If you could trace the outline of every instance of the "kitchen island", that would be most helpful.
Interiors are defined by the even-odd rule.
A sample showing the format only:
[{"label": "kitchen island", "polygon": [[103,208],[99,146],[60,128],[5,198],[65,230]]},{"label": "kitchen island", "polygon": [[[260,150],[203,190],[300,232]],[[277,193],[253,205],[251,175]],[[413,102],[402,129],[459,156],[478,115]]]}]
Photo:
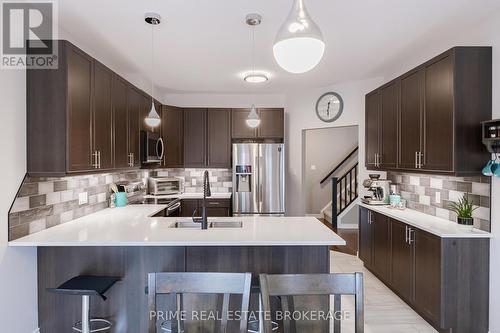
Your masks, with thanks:
[{"label": "kitchen island", "polygon": [[[254,217],[210,218],[222,222],[241,222],[240,226],[224,228],[222,223],[217,227],[206,230],[172,227],[178,222],[188,222],[180,218],[151,217],[166,207],[161,205],[131,205],[123,208],[107,209],[10,242],[9,246],[25,246],[38,247],[38,275],[39,323],[41,332],[67,332],[80,313],[80,299],[76,297],[48,293],[45,288],[54,287],[76,275],[99,275],[118,276],[123,279],[109,291],[107,301],[94,299],[91,307],[92,315],[110,319],[115,323],[114,332],[146,332],[148,321],[146,289],[148,272],[252,272],[255,282],[259,273],[328,273],[330,264],[329,245],[345,245],[345,241],[313,217]],[[212,296],[198,296],[185,298],[185,308],[204,310],[215,308],[219,298]],[[302,306],[310,310],[328,310],[328,297],[313,297],[304,299]],[[211,320],[200,323],[187,321],[188,332],[213,332],[216,324]],[[325,321],[297,323],[309,332],[323,332],[327,330]],[[251,303],[254,310],[257,305],[257,294],[253,294]],[[172,299],[165,297],[163,307],[171,307]]]}]

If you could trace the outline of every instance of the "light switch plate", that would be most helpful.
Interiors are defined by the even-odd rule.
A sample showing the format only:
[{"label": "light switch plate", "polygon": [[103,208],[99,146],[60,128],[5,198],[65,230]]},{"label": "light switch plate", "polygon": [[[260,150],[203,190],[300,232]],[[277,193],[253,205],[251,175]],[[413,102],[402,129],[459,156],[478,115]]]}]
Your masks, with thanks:
[{"label": "light switch plate", "polygon": [[88,202],[88,192],[84,192],[79,194],[79,205],[87,204]]}]

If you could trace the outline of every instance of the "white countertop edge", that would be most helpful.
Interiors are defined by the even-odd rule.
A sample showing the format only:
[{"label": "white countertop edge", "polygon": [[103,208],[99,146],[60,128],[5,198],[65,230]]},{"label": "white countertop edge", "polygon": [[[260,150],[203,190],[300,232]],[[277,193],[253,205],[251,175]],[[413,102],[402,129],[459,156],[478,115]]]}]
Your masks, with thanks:
[{"label": "white countertop edge", "polygon": [[[160,195],[144,195],[144,198],[151,199],[168,199],[172,198],[187,199],[203,199],[203,193],[197,193],[186,192],[178,194]],[[207,199],[231,199],[232,193],[230,192],[212,192],[212,194],[209,198],[208,196]]]},{"label": "white countertop edge", "polygon": [[[357,205],[379,213],[422,230],[443,238],[492,238],[492,234],[488,232],[474,228],[472,232],[467,230],[460,230],[460,226],[457,223],[407,208],[404,210],[392,210],[386,206],[377,206],[365,204],[361,202]],[[434,228],[430,225],[432,223],[440,223],[439,228],[449,228],[450,232],[438,230],[438,227]],[[424,218],[432,222],[420,223],[415,221],[415,218]],[[409,216],[404,216],[406,212]]]},{"label": "white countertop edge", "polygon": [[9,242],[9,247],[203,247],[229,246],[234,247],[259,246],[282,246],[287,247],[302,246],[342,246],[347,244],[344,240],[340,241],[321,241],[317,242],[311,241],[301,242],[297,244],[292,244],[286,241],[280,242],[269,242],[269,241],[241,243],[242,242],[221,242],[217,243],[211,242],[194,242],[186,245],[186,241],[173,242],[175,241],[163,242],[146,242],[142,241],[122,242],[109,242],[105,243],[101,242],[82,242],[80,245],[79,242],[22,242],[22,243],[14,241]]}]

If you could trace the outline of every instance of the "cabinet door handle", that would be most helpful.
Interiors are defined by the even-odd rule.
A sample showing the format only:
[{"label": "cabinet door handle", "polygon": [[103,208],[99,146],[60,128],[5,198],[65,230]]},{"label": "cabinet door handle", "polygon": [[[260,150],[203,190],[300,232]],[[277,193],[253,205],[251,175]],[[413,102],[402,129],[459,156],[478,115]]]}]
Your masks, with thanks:
[{"label": "cabinet door handle", "polygon": [[409,229],[408,232],[408,244],[410,244],[410,245],[414,242],[414,238],[411,236],[415,234],[415,230],[414,230],[410,228],[407,229]]},{"label": "cabinet door handle", "polygon": [[415,151],[415,168],[418,169],[419,167],[418,160],[419,152],[417,151]]},{"label": "cabinet door handle", "polygon": [[92,153],[92,157],[93,163],[92,161],[92,166],[97,169],[98,167],[98,153],[99,152],[95,151]]},{"label": "cabinet door handle", "polygon": [[423,166],[423,152],[419,152],[419,168],[422,168]]},{"label": "cabinet door handle", "polygon": [[409,229],[408,226],[405,226],[405,242],[408,243],[408,233]]},{"label": "cabinet door handle", "polygon": [[99,151],[97,151],[98,161],[98,167],[100,170],[101,166],[101,152]]}]

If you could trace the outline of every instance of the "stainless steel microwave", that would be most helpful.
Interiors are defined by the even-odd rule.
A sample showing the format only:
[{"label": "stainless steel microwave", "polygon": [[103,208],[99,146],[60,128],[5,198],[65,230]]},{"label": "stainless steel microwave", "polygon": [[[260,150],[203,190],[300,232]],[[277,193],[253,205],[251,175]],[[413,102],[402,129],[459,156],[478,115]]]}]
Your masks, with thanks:
[{"label": "stainless steel microwave", "polygon": [[158,133],[147,131],[141,131],[141,147],[142,163],[160,163],[163,159],[165,149],[163,140]]}]

